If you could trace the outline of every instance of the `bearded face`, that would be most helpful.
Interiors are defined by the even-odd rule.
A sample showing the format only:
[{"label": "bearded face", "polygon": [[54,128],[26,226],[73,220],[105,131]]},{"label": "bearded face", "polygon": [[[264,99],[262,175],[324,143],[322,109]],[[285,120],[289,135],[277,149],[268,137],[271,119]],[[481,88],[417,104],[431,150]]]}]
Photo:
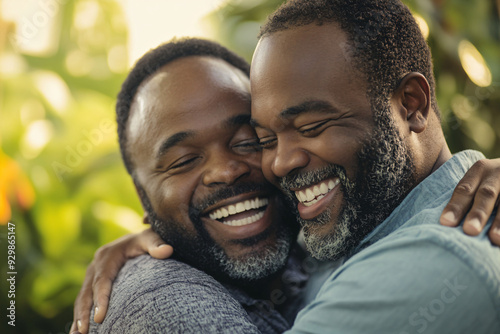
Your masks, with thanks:
[{"label": "bearded face", "polygon": [[[280,186],[296,209],[298,201],[296,193],[290,189],[304,188],[312,184],[317,184],[324,180],[338,179],[340,184],[344,199],[341,208],[336,208],[331,207],[312,219],[304,219],[296,212],[299,221],[303,229],[307,249],[313,256],[321,260],[335,260],[345,255],[360,243],[362,239],[386,218],[401,202],[407,194],[415,185],[415,174],[411,154],[400,136],[390,117],[390,112],[387,105],[387,109],[380,113],[376,120],[376,126],[373,132],[365,142],[357,156],[359,168],[354,179],[349,179],[344,168],[338,165],[330,164],[321,169],[288,176],[280,179]],[[332,228],[325,234],[321,230],[329,224]],[[337,217],[333,216],[332,211],[341,212]]]}]

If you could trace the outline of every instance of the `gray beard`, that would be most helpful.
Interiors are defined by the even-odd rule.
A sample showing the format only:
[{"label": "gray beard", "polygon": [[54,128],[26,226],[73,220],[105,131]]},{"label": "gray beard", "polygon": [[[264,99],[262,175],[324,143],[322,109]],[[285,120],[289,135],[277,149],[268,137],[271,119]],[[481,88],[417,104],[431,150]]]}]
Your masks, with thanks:
[{"label": "gray beard", "polygon": [[[303,229],[306,247],[312,256],[320,260],[336,260],[348,254],[363,240],[365,236],[386,219],[416,184],[415,168],[412,162],[411,153],[402,139],[390,116],[390,109],[377,115],[375,129],[358,154],[358,171],[354,181],[349,180],[343,167],[336,165],[330,165],[320,170],[285,177],[280,180],[280,187],[292,202],[297,218]],[[318,232],[319,228],[329,223],[334,219],[331,215],[332,208],[326,209],[323,213],[311,220],[302,219],[297,210],[297,199],[291,188],[299,188],[313,184],[333,176],[339,177],[341,186],[344,196],[343,206],[337,219],[330,232],[326,236]]]},{"label": "gray beard", "polygon": [[261,279],[272,275],[277,272],[285,266],[290,250],[292,242],[289,237],[278,231],[278,236],[275,244],[257,252],[252,252],[242,257],[232,258],[228,256],[222,248],[218,247],[213,247],[209,250],[212,255],[219,263],[221,268],[231,279],[241,281],[252,281]]},{"label": "gray beard", "polygon": [[[140,196],[147,213],[153,229],[164,240],[174,247],[174,257],[213,276],[220,281],[226,281],[238,284],[247,284],[270,276],[276,273],[286,265],[287,259],[296,238],[298,230],[298,225],[289,211],[285,211],[284,203],[278,204],[276,208],[279,212],[283,212],[281,221],[272,225],[266,230],[258,235],[246,239],[233,241],[247,247],[249,251],[245,254],[237,257],[228,255],[225,250],[214,241],[204,227],[199,214],[206,207],[223,199],[227,198],[256,189],[262,189],[262,185],[248,184],[224,188],[208,197],[200,204],[187,207],[192,225],[196,228],[196,233],[186,231],[180,223],[169,217],[163,219],[159,217],[153,209],[150,202],[142,188],[138,186]],[[274,232],[276,242],[265,247],[251,248],[256,244],[268,238]]]},{"label": "gray beard", "polygon": [[[239,284],[244,284],[271,276],[276,273],[286,265],[287,259],[296,237],[296,232],[286,226],[278,226],[276,230],[276,242],[266,247],[261,247],[257,250],[251,250],[244,255],[237,257],[230,257],[224,249],[217,244],[202,227],[197,229],[199,233],[195,236],[186,234],[177,229],[175,222],[159,219],[156,215],[155,219],[150,219],[154,231],[158,233],[165,241],[174,247],[174,257],[213,276],[220,281],[229,281]],[[268,237],[272,232],[268,230],[259,235],[245,240],[246,245],[254,244]],[[202,226],[195,223],[197,227]]]}]

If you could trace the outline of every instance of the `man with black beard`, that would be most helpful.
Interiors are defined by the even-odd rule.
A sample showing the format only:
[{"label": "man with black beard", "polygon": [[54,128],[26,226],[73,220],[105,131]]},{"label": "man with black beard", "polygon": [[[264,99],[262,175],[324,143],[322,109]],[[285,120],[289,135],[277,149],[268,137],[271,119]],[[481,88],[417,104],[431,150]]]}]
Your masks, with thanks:
[{"label": "man with black beard", "polygon": [[[133,180],[150,224],[157,233],[177,250],[172,260],[162,261],[143,256],[129,262],[114,283],[107,317],[101,325],[93,323],[89,331],[99,333],[152,333],[156,332],[179,333],[279,333],[289,328],[298,310],[300,300],[294,286],[307,278],[293,263],[298,258],[291,256],[289,265],[284,269],[296,239],[298,226],[291,215],[285,214],[283,196],[265,180],[260,167],[260,150],[255,133],[250,124],[249,66],[244,60],[216,43],[197,39],[187,39],[164,44],[149,52],[138,61],[123,84],[116,106],[120,147],[124,163]],[[260,299],[267,300],[278,292],[282,304],[270,309]],[[87,330],[80,320],[78,328],[83,332]],[[289,278],[284,282],[280,275]]]}]

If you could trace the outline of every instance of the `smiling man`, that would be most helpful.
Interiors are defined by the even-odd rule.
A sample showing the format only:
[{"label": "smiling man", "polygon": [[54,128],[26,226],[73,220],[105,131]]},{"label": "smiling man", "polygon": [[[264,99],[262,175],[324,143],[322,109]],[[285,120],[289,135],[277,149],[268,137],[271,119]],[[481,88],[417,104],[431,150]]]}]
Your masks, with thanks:
[{"label": "smiling man", "polygon": [[[430,92],[424,75],[415,72],[407,73],[398,67],[388,78],[378,79],[388,86],[389,80],[401,83],[398,92],[404,102],[385,100],[393,87],[370,87],[359,68],[360,61],[352,56],[358,52],[361,59],[363,50],[358,51],[351,47],[347,35],[333,22],[321,26],[312,24],[264,33],[255,53],[252,65],[253,123],[263,149],[263,167],[268,179],[273,180],[292,200],[302,223],[309,251],[322,260],[336,259],[345,255],[393,211],[411,189],[451,156],[442,133],[438,112],[427,99]],[[410,103],[413,108],[395,118],[391,109],[397,103]],[[422,153],[408,145],[405,140],[426,148]],[[427,76],[432,79],[429,62],[424,62],[428,69]],[[401,63],[400,67],[410,68],[412,64]],[[405,134],[397,129],[406,125]],[[284,53],[288,57],[278,57]]]},{"label": "smiling man", "polygon": [[484,157],[477,151],[464,151],[452,157],[441,129],[439,110],[436,102],[430,50],[408,8],[397,0],[361,1],[296,0],[287,2],[274,13],[264,27],[251,65],[252,121],[263,149],[262,166],[265,176],[282,189],[294,206],[303,228],[307,249],[316,257],[323,260],[334,260],[344,257],[345,263],[327,279],[314,301],[300,312],[290,333],[408,333],[428,331],[434,333],[494,333],[500,328],[500,250],[492,245],[484,233],[476,238],[466,238],[459,229],[451,230],[439,225],[440,215],[456,184],[472,164]]},{"label": "smiling man", "polygon": [[[249,80],[243,71],[222,59],[204,58],[193,56],[167,62],[155,59],[168,53],[169,48],[181,55],[182,45],[171,44],[157,49],[136,66],[129,77],[135,79],[135,73],[141,73],[145,64],[164,65],[140,83],[130,104],[130,87],[138,81],[126,81],[117,103],[118,117],[124,121],[120,123],[120,144],[127,167],[134,181],[153,228],[177,249],[181,259],[196,266],[218,278],[253,280],[274,273],[285,264],[293,237],[289,223],[284,224],[285,216],[279,215],[281,202],[278,193],[264,178],[260,169],[260,154],[254,132],[249,123]],[[185,49],[195,47],[186,42]]]},{"label": "smiling man", "polygon": [[[135,66],[124,83],[117,102],[118,133],[123,160],[133,180],[145,211],[154,231],[175,248],[174,260],[160,261],[147,257],[140,257],[128,263],[114,284],[108,316],[102,325],[93,324],[90,332],[107,333],[148,333],[157,332],[180,333],[252,333],[256,332],[279,333],[289,328],[297,311],[298,304],[289,302],[279,311],[262,307],[257,298],[268,299],[271,289],[280,291],[280,298],[299,300],[288,285],[295,283],[294,279],[283,282],[278,274],[305,279],[293,266],[283,272],[297,235],[298,226],[285,209],[282,195],[264,179],[260,166],[261,156],[254,130],[250,125],[249,67],[246,62],[218,44],[198,39],[186,39],[165,44],[147,53]],[[151,314],[161,315],[153,322]]]}]

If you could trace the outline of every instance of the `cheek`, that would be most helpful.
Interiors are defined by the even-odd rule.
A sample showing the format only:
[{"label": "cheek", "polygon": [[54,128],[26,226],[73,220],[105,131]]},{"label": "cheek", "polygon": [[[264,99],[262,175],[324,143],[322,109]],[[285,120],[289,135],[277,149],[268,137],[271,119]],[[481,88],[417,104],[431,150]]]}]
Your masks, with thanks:
[{"label": "cheek", "polygon": [[158,200],[156,204],[158,208],[157,212],[163,217],[170,217],[177,221],[182,221],[189,217],[188,213],[189,211],[189,205],[192,199],[192,195],[197,187],[194,182],[184,178],[174,177],[175,178],[167,179],[160,183],[156,190]]},{"label": "cheek", "polygon": [[269,150],[264,150],[262,153],[262,162],[261,164],[262,172],[264,176],[270,183],[277,184],[276,176],[274,175],[272,171],[272,167],[275,157],[274,152]]},{"label": "cheek", "polygon": [[357,166],[357,156],[362,147],[361,141],[353,137],[348,137],[332,136],[329,138],[318,138],[310,143],[309,147],[309,151],[327,163],[339,165],[345,168],[348,174]]},{"label": "cheek", "polygon": [[256,152],[248,153],[245,157],[245,163],[249,165],[252,169],[255,169],[259,171],[260,172],[262,164],[263,155],[262,152],[258,151],[260,152]]}]

